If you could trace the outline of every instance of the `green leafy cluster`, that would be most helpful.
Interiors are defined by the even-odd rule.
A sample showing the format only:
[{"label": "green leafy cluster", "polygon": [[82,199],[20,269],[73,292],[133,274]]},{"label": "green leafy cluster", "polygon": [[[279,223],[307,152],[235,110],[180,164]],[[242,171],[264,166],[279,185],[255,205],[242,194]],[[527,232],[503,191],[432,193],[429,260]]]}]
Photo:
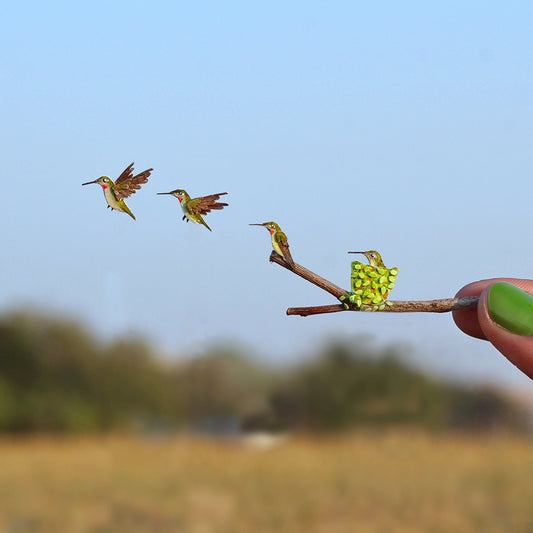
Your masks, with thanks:
[{"label": "green leafy cluster", "polygon": [[[393,268],[377,267],[365,264],[358,261],[354,261],[350,264],[352,269],[351,276],[351,292],[340,297],[341,301],[345,302],[347,299],[353,305],[358,307],[367,306],[369,310],[381,310],[385,308],[385,305],[393,305],[386,301],[395,284],[398,268]],[[349,308],[348,303],[344,303],[345,307]]]}]

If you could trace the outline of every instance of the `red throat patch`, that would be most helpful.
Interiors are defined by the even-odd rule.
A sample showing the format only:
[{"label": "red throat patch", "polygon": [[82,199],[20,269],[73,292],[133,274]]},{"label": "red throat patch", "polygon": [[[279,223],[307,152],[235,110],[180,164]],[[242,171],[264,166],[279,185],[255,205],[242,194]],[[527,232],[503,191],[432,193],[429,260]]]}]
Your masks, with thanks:
[{"label": "red throat patch", "polygon": [[106,184],[102,184],[103,190],[106,190],[108,187]]},{"label": "red throat patch", "polygon": [[183,200],[182,198],[178,197],[178,199],[180,203],[181,204]]}]

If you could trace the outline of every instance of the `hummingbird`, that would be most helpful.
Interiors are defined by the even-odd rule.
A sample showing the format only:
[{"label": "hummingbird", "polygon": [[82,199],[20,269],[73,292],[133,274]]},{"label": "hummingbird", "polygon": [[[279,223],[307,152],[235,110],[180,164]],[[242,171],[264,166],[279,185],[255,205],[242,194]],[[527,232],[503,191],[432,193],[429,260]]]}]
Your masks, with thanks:
[{"label": "hummingbird", "polygon": [[273,248],[278,254],[282,256],[285,261],[294,269],[294,262],[291,255],[289,250],[289,246],[286,234],[282,231],[279,225],[275,222],[272,221],[259,224],[248,224],[255,226],[263,226],[270,232],[271,236],[272,244]]},{"label": "hummingbird", "polygon": [[133,161],[122,173],[114,183],[108,176],[103,176],[93,181],[84,183],[81,185],[96,184],[101,184],[109,209],[127,213],[135,220],[137,220],[124,201],[124,200],[141,188],[141,185],[147,182],[153,168],[151,168],[133,176]]},{"label": "hummingbird", "polygon": [[188,193],[182,189],[177,189],[172,191],[164,193],[156,193],[159,195],[171,195],[177,198],[179,201],[184,214],[181,220],[192,221],[199,224],[203,224],[206,228],[212,231],[205,221],[202,216],[207,214],[212,210],[220,210],[229,205],[226,203],[218,202],[220,196],[228,194],[227,192],[219,193],[191,199]]},{"label": "hummingbird", "polygon": [[374,250],[370,250],[368,251],[347,252],[349,253],[364,254],[368,261],[369,261],[369,265],[375,267],[386,268],[385,264],[384,264],[380,254]]}]

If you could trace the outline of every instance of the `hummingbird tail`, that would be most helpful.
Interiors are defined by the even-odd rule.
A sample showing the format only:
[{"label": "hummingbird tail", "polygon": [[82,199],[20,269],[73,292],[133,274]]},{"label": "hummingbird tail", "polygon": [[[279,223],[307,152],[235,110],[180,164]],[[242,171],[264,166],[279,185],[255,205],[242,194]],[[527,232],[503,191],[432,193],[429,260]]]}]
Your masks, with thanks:
[{"label": "hummingbird tail", "polygon": [[136,220],[136,218],[130,210],[126,204],[124,204],[124,212],[128,214],[130,216],[135,220]]}]

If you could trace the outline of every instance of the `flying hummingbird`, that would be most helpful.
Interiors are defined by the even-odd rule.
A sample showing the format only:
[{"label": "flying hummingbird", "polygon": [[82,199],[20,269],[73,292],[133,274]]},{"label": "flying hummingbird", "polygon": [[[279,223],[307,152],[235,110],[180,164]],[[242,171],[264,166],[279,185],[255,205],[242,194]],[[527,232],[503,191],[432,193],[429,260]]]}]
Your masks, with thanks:
[{"label": "flying hummingbird", "polygon": [[115,183],[107,176],[103,176],[93,181],[84,183],[81,185],[95,184],[101,184],[109,209],[127,213],[135,220],[135,217],[123,200],[141,188],[141,185],[147,182],[153,168],[151,168],[133,176],[133,167],[134,163],[131,163],[122,173],[118,178]]},{"label": "flying hummingbird", "polygon": [[285,261],[294,269],[294,262],[290,253],[289,248],[287,237],[280,227],[276,222],[271,221],[259,224],[249,224],[255,226],[261,226],[265,227],[269,231],[271,235],[272,245],[275,251],[284,258]]},{"label": "flying hummingbird", "polygon": [[212,210],[220,210],[227,206],[227,203],[218,202],[220,196],[228,194],[227,192],[219,193],[191,199],[188,193],[185,190],[177,189],[172,191],[164,193],[156,193],[159,195],[171,195],[177,198],[179,201],[184,214],[181,220],[192,221],[199,224],[203,224],[206,228],[212,231],[211,229],[204,220],[202,216],[207,214]]},{"label": "flying hummingbird", "polygon": [[386,268],[385,264],[384,264],[380,254],[374,250],[365,251],[349,252],[348,253],[362,254],[366,257],[369,262],[369,265],[375,267]]}]

